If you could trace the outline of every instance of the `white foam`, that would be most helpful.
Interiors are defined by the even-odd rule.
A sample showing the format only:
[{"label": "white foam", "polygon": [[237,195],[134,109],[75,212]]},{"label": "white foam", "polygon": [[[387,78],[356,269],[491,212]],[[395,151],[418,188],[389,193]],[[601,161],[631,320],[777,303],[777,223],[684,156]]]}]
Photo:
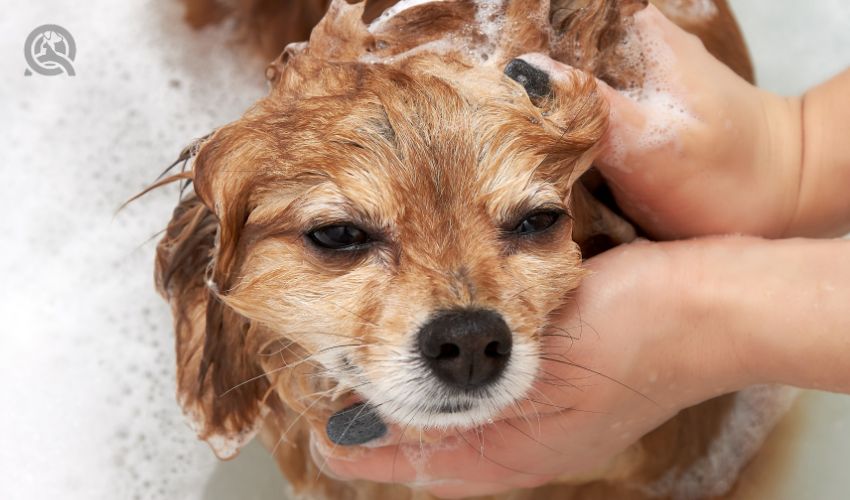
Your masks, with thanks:
[{"label": "white foam", "polygon": [[[361,57],[361,62],[374,63],[392,63],[424,52],[436,54],[446,54],[452,52],[460,52],[465,54],[471,62],[482,65],[492,58],[497,49],[504,25],[504,18],[500,14],[504,7],[504,0],[477,0],[475,4],[476,8],[476,14],[473,28],[484,38],[472,40],[469,32],[459,33],[447,33],[442,37],[431,41],[399,54],[389,57],[382,57],[369,52]],[[390,19],[402,12],[424,4],[443,1],[444,0],[402,0],[387,10],[368,26],[368,30],[373,33],[380,31]]]},{"label": "white foam", "polygon": [[[75,6],[56,0],[19,5],[14,14],[0,17],[0,116],[5,124],[0,139],[0,208],[6,216],[0,219],[0,271],[5,285],[0,307],[0,386],[4,398],[0,421],[6,435],[0,450],[0,496],[5,500],[60,499],[200,499],[218,460],[188,427],[175,398],[174,340],[168,307],[155,292],[152,278],[154,241],[145,242],[165,227],[177,198],[176,188],[155,192],[116,216],[114,212],[122,202],[152,181],[190,141],[239,116],[264,91],[263,62],[233,50],[226,27],[194,32],[183,24],[181,3],[99,0]],[[24,76],[23,42],[31,29],[46,22],[56,22],[69,30],[77,41],[76,77]]]},{"label": "white foam", "polygon": [[434,486],[440,484],[448,484],[454,481],[438,478],[434,478],[427,470],[427,466],[431,458],[435,453],[443,451],[452,451],[464,446],[469,446],[458,437],[452,435],[440,440],[421,444],[422,445],[409,444],[402,445],[400,449],[409,463],[414,469],[416,476],[410,486],[419,487]]},{"label": "white foam", "polygon": [[453,39],[449,38],[438,39],[415,47],[411,49],[396,55],[388,57],[384,57],[371,53],[365,53],[359,58],[360,62],[372,64],[379,63],[390,64],[421,53],[445,54],[456,50],[457,46]]},{"label": "white foam", "polygon": [[718,14],[718,10],[714,0],[666,0],[664,4],[665,13],[671,16],[692,21],[706,21],[712,19]]},{"label": "white foam", "polygon": [[440,2],[445,0],[401,0],[386,10],[370,24],[369,31],[376,31],[383,27],[386,22],[394,17],[401,12],[405,11],[424,4]]},{"label": "white foam", "polygon": [[488,60],[491,54],[497,50],[499,41],[504,25],[504,18],[501,14],[504,8],[504,0],[476,0],[476,11],[475,22],[480,32],[485,38],[485,43],[478,47],[470,48],[475,51],[477,56],[474,59],[484,62]]},{"label": "white foam", "polygon": [[[240,449],[253,439],[259,431],[262,426],[263,419],[268,414],[269,408],[263,405],[260,410],[260,414],[251,427],[244,429],[237,433],[232,435],[222,434],[214,434],[206,436],[205,440],[217,457],[221,459],[229,459],[234,457],[239,453]],[[183,409],[183,414],[189,427],[196,435],[200,435],[204,430],[204,418],[188,405],[185,400],[181,400],[180,404]]]},{"label": "white foam", "polygon": [[[635,82],[621,92],[628,98],[639,104],[643,110],[646,121],[642,130],[636,132],[639,136],[630,138],[629,150],[651,150],[671,143],[675,147],[681,133],[699,122],[682,97],[677,95],[672,89],[676,83],[670,80],[673,67],[677,64],[676,57],[668,46],[655,39],[647,39],[637,28],[631,27],[627,32],[620,50],[625,57],[625,64],[628,69],[643,76],[643,81],[639,83]],[[617,137],[608,142],[611,154],[611,163],[626,171],[632,170],[624,159],[626,148]],[[612,109],[612,121],[618,121],[617,110]]]},{"label": "white foam", "polygon": [[669,470],[658,482],[639,488],[650,496],[685,500],[720,497],[731,490],[744,466],[753,458],[777,423],[787,412],[799,394],[799,390],[780,386],[755,386],[736,393],[731,411],[723,423],[719,435],[710,445],[706,455],[684,470],[676,468]]}]

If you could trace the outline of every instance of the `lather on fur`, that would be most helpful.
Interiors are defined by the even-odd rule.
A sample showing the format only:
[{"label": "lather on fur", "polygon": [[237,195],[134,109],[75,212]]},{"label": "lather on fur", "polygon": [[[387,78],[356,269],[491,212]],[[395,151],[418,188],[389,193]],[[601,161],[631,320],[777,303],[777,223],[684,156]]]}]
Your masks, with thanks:
[{"label": "lather on fur", "polygon": [[[172,306],[177,339],[178,397],[200,436],[224,459],[259,432],[296,492],[326,498],[410,498],[423,496],[402,486],[338,482],[321,473],[309,455],[310,439],[322,439],[329,416],[356,401],[369,401],[384,420],[418,427],[479,426],[519,400],[541,380],[548,317],[581,282],[581,257],[636,237],[634,229],[591,194],[605,189],[589,169],[607,124],[607,111],[592,74],[620,88],[641,85],[641,69],[623,49],[632,14],[646,4],[638,0],[543,0],[416,2],[365,25],[363,5],[334,0],[307,43],[290,45],[267,70],[272,90],[241,117],[198,143],[191,170],[170,179],[192,179],[193,190],[179,204],[157,251],[157,286]],[[728,395],[684,411],[626,452],[618,467],[574,484],[555,484],[515,494],[510,498],[684,498],[724,494],[760,442],[751,432],[744,437],[757,443],[722,470],[705,465],[715,462],[717,443],[742,442],[728,427],[743,399]],[[412,335],[438,311],[472,308],[496,311],[510,328],[514,346],[503,376],[491,388],[470,395],[446,389],[419,364]],[[652,2],[703,39],[709,49],[746,78],[752,73],[741,37],[724,1],[709,2],[714,15],[698,20],[681,13],[686,0]],[[583,71],[564,79],[520,84],[502,73],[511,60],[526,52],[544,52]],[[335,224],[352,224],[372,236],[364,251],[329,252],[310,241],[313,230]],[[519,238],[511,229],[535,213],[560,214],[547,229]],[[754,427],[763,437],[779,410],[766,413]],[[460,411],[444,412],[430,404],[437,400]],[[514,67],[507,73],[519,81],[523,69]]]}]

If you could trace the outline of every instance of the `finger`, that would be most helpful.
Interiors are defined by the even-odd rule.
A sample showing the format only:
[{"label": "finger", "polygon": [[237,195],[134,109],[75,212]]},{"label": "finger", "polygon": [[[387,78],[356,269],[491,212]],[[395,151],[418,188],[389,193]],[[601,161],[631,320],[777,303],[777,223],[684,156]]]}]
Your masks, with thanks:
[{"label": "finger", "polygon": [[478,431],[458,432],[454,438],[446,438],[437,444],[389,446],[371,449],[359,448],[357,456],[340,457],[320,448],[328,468],[337,475],[380,482],[399,482],[408,483],[432,480],[458,480],[496,484],[508,484],[514,487],[526,487],[540,483],[558,472],[557,459],[563,458],[563,452],[545,444],[541,437],[551,432],[560,435],[566,430],[556,421],[563,416],[557,416],[553,418],[541,417],[539,421],[529,422],[498,422]]},{"label": "finger", "polygon": [[599,91],[607,103],[609,116],[608,127],[602,142],[603,144],[596,161],[597,166],[607,174],[630,173],[634,167],[630,163],[629,153],[644,146],[646,126],[650,119],[649,111],[645,106],[608,85],[599,79],[597,82]]},{"label": "finger", "polygon": [[[600,80],[596,80],[598,90],[608,104],[610,117],[608,131],[603,142],[606,146],[601,153],[603,160],[608,159],[607,163],[613,165],[621,163],[622,151],[638,138],[646,123],[645,111],[639,104],[609,86]],[[541,53],[530,53],[519,56],[515,61],[522,61],[534,71],[526,70],[513,62],[506,68],[506,74],[520,82],[531,96],[544,95],[550,92],[550,83],[572,86],[574,78],[588,78],[584,73],[570,66],[554,60]]]},{"label": "finger", "polygon": [[696,36],[684,30],[668,18],[654,5],[650,4],[633,16],[636,30],[640,33],[645,48],[660,43],[670,48],[676,53],[680,53],[697,45],[703,47],[701,40]]},{"label": "finger", "polygon": [[693,60],[711,59],[699,38],[681,29],[655,7],[651,5],[634,15],[634,30],[625,38],[628,52],[633,52],[639,61],[642,78],[640,85],[623,93],[612,88],[603,82],[599,82],[599,90],[609,105],[609,126],[598,162],[602,171],[616,182],[620,177],[657,163],[657,155],[668,155],[678,142],[680,133],[694,124],[694,115],[691,105],[696,96],[689,90],[692,84],[686,68],[694,64]]},{"label": "finger", "polygon": [[397,446],[386,446],[378,448],[359,448],[355,452],[342,455],[335,453],[320,445],[315,448],[326,469],[336,476],[348,479],[354,479],[385,483],[399,483],[410,484],[427,481],[431,479],[420,470],[413,466],[403,450],[405,445]]}]

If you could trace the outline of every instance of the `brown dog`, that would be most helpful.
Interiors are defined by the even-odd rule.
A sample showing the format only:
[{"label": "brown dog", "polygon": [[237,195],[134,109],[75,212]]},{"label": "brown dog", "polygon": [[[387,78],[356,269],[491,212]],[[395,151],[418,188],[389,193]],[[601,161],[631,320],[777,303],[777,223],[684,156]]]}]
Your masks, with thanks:
[{"label": "brown dog", "polygon": [[[172,306],[177,336],[178,393],[183,409],[220,457],[230,457],[259,431],[296,492],[327,498],[409,498],[418,494],[400,486],[337,482],[322,474],[309,456],[310,439],[324,439],[328,417],[354,402],[365,401],[382,420],[415,428],[479,426],[520,400],[538,383],[550,315],[581,282],[583,257],[634,238],[635,230],[593,195],[605,196],[605,186],[589,169],[607,124],[607,107],[596,91],[594,75],[621,89],[640,85],[643,73],[627,43],[631,14],[645,4],[636,0],[544,0],[403,2],[369,24],[363,22],[364,5],[335,0],[307,43],[291,45],[267,70],[272,91],[236,122],[223,126],[184,154],[195,156],[191,171],[165,180],[191,179],[195,191],[182,200],[157,251],[157,286]],[[511,497],[594,498],[691,497],[724,493],[754,449],[720,472],[700,465],[712,461],[713,445],[728,437],[728,416],[737,403],[731,395],[687,410],[637,444],[618,468],[575,485],[551,485]],[[745,47],[725,1],[654,1],[681,25],[700,35],[710,50],[747,78],[752,78]],[[515,57],[541,51],[584,71],[556,80]],[[697,2],[709,12],[691,12]]]}]

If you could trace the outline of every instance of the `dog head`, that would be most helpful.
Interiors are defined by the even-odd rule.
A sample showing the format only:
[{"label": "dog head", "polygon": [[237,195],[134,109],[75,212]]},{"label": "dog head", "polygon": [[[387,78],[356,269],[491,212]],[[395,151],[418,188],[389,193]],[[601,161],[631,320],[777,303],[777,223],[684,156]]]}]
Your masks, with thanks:
[{"label": "dog head", "polygon": [[[463,51],[434,52],[381,45],[394,19],[381,18],[383,36],[370,32],[359,19],[359,7],[336,1],[308,45],[290,48],[270,69],[273,91],[237,121],[219,129],[198,146],[191,174],[197,196],[181,204],[160,247],[157,278],[177,317],[180,399],[202,435],[225,457],[255,432],[263,410],[278,403],[308,411],[325,395],[351,393],[370,402],[386,420],[416,427],[475,426],[523,398],[537,376],[541,334],[547,330],[547,318],[578,284],[582,275],[580,251],[572,239],[571,188],[590,163],[606,126],[607,111],[591,75],[580,72],[552,79],[521,60],[504,65],[514,54],[537,48],[542,39],[532,37],[531,46],[499,45],[486,64]],[[471,2],[436,2],[466,9]],[[375,60],[375,50],[391,51]],[[408,18],[404,26],[419,25]]]}]

